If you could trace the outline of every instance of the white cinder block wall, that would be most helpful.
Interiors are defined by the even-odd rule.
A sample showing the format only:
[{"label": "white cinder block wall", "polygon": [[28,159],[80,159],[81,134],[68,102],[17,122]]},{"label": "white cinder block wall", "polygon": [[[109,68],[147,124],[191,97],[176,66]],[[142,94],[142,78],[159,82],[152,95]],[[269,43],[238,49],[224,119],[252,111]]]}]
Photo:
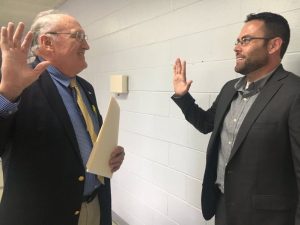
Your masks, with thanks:
[{"label": "white cinder block wall", "polygon": [[235,40],[239,33],[246,15],[252,12],[271,11],[280,13],[288,19],[292,32],[290,45],[284,61],[285,68],[300,74],[300,1],[296,0],[149,0],[70,0],[60,8],[77,17],[89,36],[90,51],[87,52],[88,69],[81,74],[95,86],[100,109],[105,117],[110,96],[109,87],[109,79],[111,74],[124,74],[129,76],[129,95],[117,97],[121,110],[121,117],[119,143],[126,148],[126,159],[120,171],[114,174],[112,181],[113,210],[130,225],[198,225],[213,224],[202,219],[200,201],[201,186],[205,162],[205,153],[209,137],[201,134],[185,121],[180,111],[170,99],[172,92],[172,64],[178,56],[186,60],[188,78],[194,81],[190,91],[200,105],[208,109],[221,87],[227,80],[237,77],[233,69],[235,63],[233,49]]}]

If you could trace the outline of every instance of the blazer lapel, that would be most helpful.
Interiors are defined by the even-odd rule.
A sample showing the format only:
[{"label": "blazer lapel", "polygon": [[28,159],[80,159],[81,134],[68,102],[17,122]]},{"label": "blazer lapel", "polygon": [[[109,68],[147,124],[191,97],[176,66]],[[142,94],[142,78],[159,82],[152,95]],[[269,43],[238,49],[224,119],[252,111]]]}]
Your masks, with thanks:
[{"label": "blazer lapel", "polygon": [[235,82],[236,83],[237,79],[231,81],[221,92],[221,93],[216,100],[215,104],[217,105],[216,113],[215,117],[214,126],[214,131],[211,136],[208,146],[207,155],[208,159],[210,157],[216,156],[216,155],[218,151],[218,147],[217,147],[219,142],[218,140],[220,132],[222,128],[224,118],[227,113],[232,101],[232,100],[236,94],[237,93],[234,87]]},{"label": "blazer lapel", "polygon": [[45,71],[40,77],[39,81],[41,85],[41,87],[49,103],[49,104],[63,125],[67,134],[67,135],[75,150],[75,151],[79,158],[82,163],[82,160],[79,149],[74,129],[62,99],[58,92],[57,88],[53,82],[52,79],[47,71]]},{"label": "blazer lapel", "polygon": [[216,127],[214,129],[218,131],[220,131],[219,130],[223,124],[224,118],[227,113],[232,101],[234,97],[237,93],[236,89],[234,87],[235,82],[236,84],[237,79],[236,79],[232,81],[226,89],[224,89],[224,92],[218,101],[218,108],[219,110],[217,116],[216,114],[216,119],[215,123]]},{"label": "blazer lapel", "polygon": [[287,76],[287,73],[285,73],[281,66],[280,66],[267,83],[253,104],[246,116],[239,130],[233,147],[230,155],[229,160],[230,161],[239,148],[242,143],[247,135],[250,129],[255,122],[259,115],[264,109],[269,102],[270,102],[272,98],[280,88],[282,85],[282,83],[277,81]]},{"label": "blazer lapel", "polygon": [[81,79],[82,78],[77,77],[77,80],[80,84],[83,89],[83,90],[89,101],[92,106],[95,106],[95,102],[96,103],[94,91],[92,90],[86,85],[85,84]]}]

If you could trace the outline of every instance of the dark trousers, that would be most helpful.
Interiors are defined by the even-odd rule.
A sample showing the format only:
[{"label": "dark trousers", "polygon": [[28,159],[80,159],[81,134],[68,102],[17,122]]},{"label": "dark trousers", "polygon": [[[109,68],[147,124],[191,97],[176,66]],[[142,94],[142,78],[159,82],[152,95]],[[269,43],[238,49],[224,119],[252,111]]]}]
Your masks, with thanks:
[{"label": "dark trousers", "polygon": [[227,225],[226,212],[225,203],[225,199],[224,194],[220,194],[220,196],[217,206],[215,217],[215,225]]}]

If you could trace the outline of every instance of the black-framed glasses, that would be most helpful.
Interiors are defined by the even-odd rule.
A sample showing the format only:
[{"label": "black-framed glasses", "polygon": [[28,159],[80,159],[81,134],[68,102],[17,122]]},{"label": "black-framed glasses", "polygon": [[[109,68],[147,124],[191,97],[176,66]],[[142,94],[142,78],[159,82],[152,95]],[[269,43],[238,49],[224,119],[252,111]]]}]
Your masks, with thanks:
[{"label": "black-framed glasses", "polygon": [[77,40],[81,42],[85,40],[87,41],[88,40],[88,36],[82,32],[78,31],[76,32],[71,32],[73,33],[69,32],[47,32],[44,34],[51,34],[56,35],[63,34],[70,35],[71,38],[75,38]]},{"label": "black-framed glasses", "polygon": [[249,44],[252,40],[258,39],[267,40],[273,39],[275,37],[255,37],[247,36],[245,37],[240,38],[242,39],[237,39],[235,43],[235,47],[236,46],[240,44],[241,46],[245,46]]}]

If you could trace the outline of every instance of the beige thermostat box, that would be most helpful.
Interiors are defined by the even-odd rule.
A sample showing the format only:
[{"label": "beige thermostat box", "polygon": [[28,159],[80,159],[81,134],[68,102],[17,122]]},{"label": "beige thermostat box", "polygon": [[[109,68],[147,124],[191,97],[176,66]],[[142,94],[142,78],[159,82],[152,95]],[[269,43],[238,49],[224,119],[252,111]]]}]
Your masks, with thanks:
[{"label": "beige thermostat box", "polygon": [[113,93],[120,94],[124,93],[128,93],[128,76],[124,75],[112,75],[110,79],[110,91]]}]

